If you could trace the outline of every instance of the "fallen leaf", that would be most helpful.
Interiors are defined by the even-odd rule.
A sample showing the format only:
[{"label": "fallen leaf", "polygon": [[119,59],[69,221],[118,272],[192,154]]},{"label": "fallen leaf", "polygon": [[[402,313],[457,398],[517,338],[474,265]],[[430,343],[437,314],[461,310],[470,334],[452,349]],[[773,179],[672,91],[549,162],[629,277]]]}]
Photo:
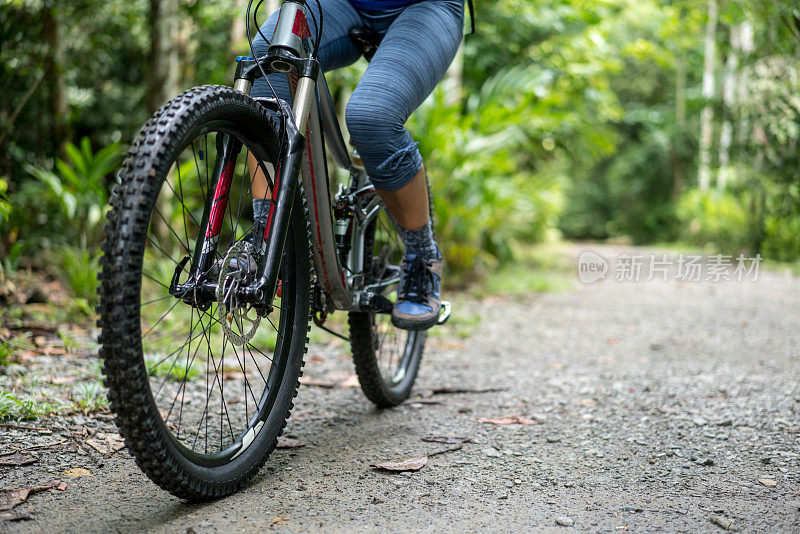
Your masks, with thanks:
[{"label": "fallen leaf", "polygon": [[303,376],[299,378],[299,382],[304,385],[308,386],[312,386],[326,388],[331,389],[337,387],[337,384],[338,383],[324,380],[312,379],[313,378]]},{"label": "fallen leaf", "polygon": [[98,432],[94,437],[86,440],[87,444],[102,454],[109,456],[122,449],[125,447],[124,439],[118,433],[108,433]]},{"label": "fallen leaf", "polygon": [[19,452],[14,453],[0,456],[0,466],[21,466],[28,465],[34,463],[38,461],[38,457],[32,455],[26,454]]},{"label": "fallen leaf", "polygon": [[770,488],[778,486],[777,485],[777,481],[773,479],[765,478],[763,478],[758,480],[758,482],[765,486]]},{"label": "fallen leaf", "polygon": [[732,520],[722,516],[714,515],[710,515],[709,519],[711,523],[725,530],[729,530],[733,531],[737,530]]},{"label": "fallen leaf", "polygon": [[76,376],[56,376],[54,377],[50,377],[47,381],[52,384],[57,385],[69,384],[74,382],[79,378]]},{"label": "fallen leaf", "polygon": [[54,489],[55,489],[59,491],[65,491],[67,487],[66,483],[62,481],[53,481]]},{"label": "fallen leaf", "polygon": [[74,478],[86,476],[92,476],[91,472],[87,469],[77,467],[79,468],[73,468],[66,470],[63,474],[70,477]]},{"label": "fallen leaf", "polygon": [[277,449],[286,449],[297,448],[305,446],[305,442],[300,440],[291,438],[283,437],[279,437],[278,442],[276,446]]},{"label": "fallen leaf", "polygon": [[4,521],[15,522],[23,521],[32,520],[31,515],[27,514],[15,515],[11,513],[5,512],[7,513],[0,513],[0,521]]},{"label": "fallen leaf", "polygon": [[468,437],[452,436],[430,436],[421,438],[422,441],[427,442],[431,442],[447,444],[455,444],[470,443],[471,439]]},{"label": "fallen leaf", "polygon": [[585,399],[582,399],[577,403],[581,406],[594,406],[596,405],[596,401],[592,399],[588,398],[583,398]]},{"label": "fallen leaf", "polygon": [[541,424],[541,422],[533,419],[526,418],[519,416],[505,416],[507,417],[495,418],[491,419],[483,418],[479,418],[477,421],[496,425],[508,425],[512,424],[531,425]]},{"label": "fallen leaf", "polygon": [[373,468],[395,472],[410,471],[418,471],[428,463],[428,455],[424,455],[395,462],[391,461],[383,462],[374,464],[370,464]]},{"label": "fallen leaf", "polygon": [[53,485],[44,485],[40,486],[35,486],[20,488],[14,488],[0,489],[0,511],[6,511],[11,509],[25,501],[32,494],[51,489]]},{"label": "fallen leaf", "polygon": [[359,387],[360,385],[357,375],[353,374],[347,378],[341,382],[340,381],[339,387]]},{"label": "fallen leaf", "polygon": [[339,383],[348,379],[352,376],[353,373],[348,371],[333,371],[325,374],[323,378],[328,381]]},{"label": "fallen leaf", "polygon": [[289,520],[289,517],[281,516],[282,517],[278,517],[274,518],[270,524],[270,527],[274,526],[283,522]]},{"label": "fallen leaf", "polygon": [[26,500],[30,493],[30,488],[11,488],[9,489],[4,489],[0,490],[0,510],[4,511],[12,509]]}]

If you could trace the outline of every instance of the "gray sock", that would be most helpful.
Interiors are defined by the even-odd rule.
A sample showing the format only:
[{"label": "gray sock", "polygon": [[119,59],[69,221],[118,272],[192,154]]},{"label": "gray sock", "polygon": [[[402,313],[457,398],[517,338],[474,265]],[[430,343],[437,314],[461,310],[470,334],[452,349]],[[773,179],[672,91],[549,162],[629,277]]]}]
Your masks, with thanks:
[{"label": "gray sock", "polygon": [[412,254],[431,259],[439,257],[439,250],[433,238],[432,226],[430,220],[421,228],[414,230],[406,230],[396,223],[396,226],[405,246],[405,254]]},{"label": "gray sock", "polygon": [[254,220],[262,219],[265,224],[268,218],[271,204],[271,199],[254,198],[252,202],[254,216]]}]

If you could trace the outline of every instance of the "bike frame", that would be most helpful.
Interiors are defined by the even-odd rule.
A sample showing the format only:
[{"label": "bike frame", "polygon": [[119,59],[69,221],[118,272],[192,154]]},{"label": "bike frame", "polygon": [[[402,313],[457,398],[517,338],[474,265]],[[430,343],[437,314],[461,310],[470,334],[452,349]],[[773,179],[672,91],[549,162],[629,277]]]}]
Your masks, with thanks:
[{"label": "bike frame", "polygon": [[[311,242],[316,279],[324,297],[317,305],[323,313],[337,309],[355,311],[366,309],[387,311],[379,290],[399,280],[396,272],[376,286],[364,287],[364,233],[371,222],[376,219],[383,206],[363,167],[347,150],[324,75],[317,59],[310,53],[313,49],[303,0],[288,0],[282,4],[277,24],[266,56],[257,60],[247,57],[238,58],[234,89],[248,95],[255,80],[267,73],[286,73],[294,92],[292,109],[285,101],[273,98],[255,98],[259,103],[277,114],[281,123],[281,149],[272,190],[273,204],[263,235],[267,245],[265,259],[255,283],[240,289],[239,299],[257,304],[269,303],[277,292],[280,263],[288,230],[295,192],[300,184],[308,206]],[[199,273],[205,273],[213,260],[222,217],[225,211],[234,166],[241,144],[225,136],[215,164],[213,192],[204,214],[194,266]],[[326,142],[336,165],[348,171],[351,178],[350,187],[334,196],[326,162]],[[347,219],[335,227],[332,199],[346,196],[367,201],[349,203]],[[172,295],[197,295],[201,282],[195,272],[186,284],[176,285],[173,280]],[[349,250],[344,265],[337,246],[337,234],[342,238],[350,237]],[[213,294],[214,282],[205,284],[203,293]]]}]

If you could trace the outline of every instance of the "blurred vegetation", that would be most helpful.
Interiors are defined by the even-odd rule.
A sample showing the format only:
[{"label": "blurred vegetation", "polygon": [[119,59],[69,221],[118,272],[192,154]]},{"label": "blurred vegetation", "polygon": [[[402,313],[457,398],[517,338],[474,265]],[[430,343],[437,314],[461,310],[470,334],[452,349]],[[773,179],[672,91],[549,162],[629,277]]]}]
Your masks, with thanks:
[{"label": "blurred vegetation", "polygon": [[[515,262],[524,266],[526,246],[531,243],[568,239],[626,238],[636,243],[677,241],[728,253],[745,252],[788,262],[800,260],[800,68],[800,11],[793,0],[762,2],[747,0],[503,0],[476,0],[477,33],[467,37],[456,68],[413,116],[408,125],[419,141],[433,183],[437,229],[453,279],[469,280]],[[9,0],[0,5],[0,67],[5,91],[0,103],[0,273],[23,269],[48,270],[60,277],[78,298],[92,301],[103,215],[115,172],[124,151],[153,109],[167,84],[174,91],[205,83],[230,83],[235,55],[247,53],[242,24],[243,2],[225,0]],[[153,12],[175,9],[177,25],[166,46],[178,65],[169,85],[153,76],[163,68]],[[329,80],[336,102],[343,105],[365,64],[330,74]],[[709,139],[700,137],[704,119],[709,128]],[[708,184],[698,180],[698,173],[711,177]],[[703,92],[704,77],[712,92]]]}]

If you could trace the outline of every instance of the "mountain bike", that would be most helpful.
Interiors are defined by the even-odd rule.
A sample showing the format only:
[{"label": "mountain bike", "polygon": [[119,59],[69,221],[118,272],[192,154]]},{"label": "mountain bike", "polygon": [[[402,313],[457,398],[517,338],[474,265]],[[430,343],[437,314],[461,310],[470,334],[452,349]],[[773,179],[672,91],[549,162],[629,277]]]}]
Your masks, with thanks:
[{"label": "mountain bike", "polygon": [[[324,329],[327,316],[337,310],[349,313],[349,336],[356,372],[365,395],[379,407],[397,406],[408,397],[418,372],[427,332],[400,330],[392,326],[390,314],[396,295],[403,249],[395,227],[358,158],[345,145],[328,87],[316,56],[322,20],[314,40],[307,22],[304,0],[284,2],[266,57],[238,57],[234,87],[204,86],[187,91],[164,105],[144,126],[124,162],[112,196],[103,251],[98,311],[105,383],[120,432],[140,468],[159,486],[179,497],[193,500],[219,497],[238,490],[254,476],[276,446],[297,395],[311,318]],[[273,73],[285,73],[293,92],[292,106],[277,97],[253,98],[248,95],[255,80]],[[255,175],[262,173],[272,202],[267,220],[254,216],[251,204]],[[352,35],[368,55],[378,39],[362,28]],[[327,155],[345,176],[335,192]],[[439,324],[448,319],[451,306],[444,302]]]}]

